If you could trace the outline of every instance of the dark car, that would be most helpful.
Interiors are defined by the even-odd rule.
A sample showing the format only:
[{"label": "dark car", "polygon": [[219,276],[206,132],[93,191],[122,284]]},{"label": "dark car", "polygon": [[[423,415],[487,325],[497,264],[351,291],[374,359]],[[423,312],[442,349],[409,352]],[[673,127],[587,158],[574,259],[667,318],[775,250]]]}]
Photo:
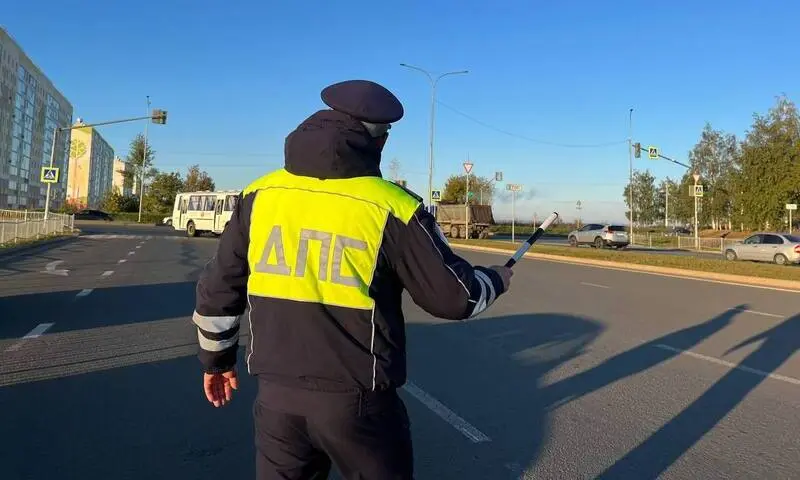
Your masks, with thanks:
[{"label": "dark car", "polygon": [[87,209],[76,212],[74,218],[77,220],[94,220],[113,221],[113,217],[107,213],[97,210]]}]

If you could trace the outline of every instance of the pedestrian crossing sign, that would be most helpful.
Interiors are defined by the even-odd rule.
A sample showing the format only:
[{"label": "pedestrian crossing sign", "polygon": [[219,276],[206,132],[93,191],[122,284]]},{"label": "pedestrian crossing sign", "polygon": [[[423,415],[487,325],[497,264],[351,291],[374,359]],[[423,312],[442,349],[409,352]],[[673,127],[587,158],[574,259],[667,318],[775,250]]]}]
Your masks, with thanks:
[{"label": "pedestrian crossing sign", "polygon": [[40,179],[42,183],[57,183],[59,178],[59,168],[53,167],[42,167],[41,175]]},{"label": "pedestrian crossing sign", "polygon": [[432,200],[437,202],[441,200],[441,191],[437,190],[433,190],[431,193]]}]

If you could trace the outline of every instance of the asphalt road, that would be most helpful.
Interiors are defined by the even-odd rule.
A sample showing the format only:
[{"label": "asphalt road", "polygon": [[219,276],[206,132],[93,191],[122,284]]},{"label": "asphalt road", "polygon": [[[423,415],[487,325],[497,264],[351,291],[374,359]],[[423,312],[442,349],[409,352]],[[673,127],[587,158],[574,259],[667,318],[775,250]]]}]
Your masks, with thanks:
[{"label": "asphalt road", "polygon": [[[408,301],[409,385],[403,392],[413,422],[417,475],[419,479],[606,478],[640,479],[797,478],[800,473],[800,415],[800,358],[800,297],[795,293],[526,259],[515,267],[512,291],[481,317],[467,322],[435,321]],[[187,239],[164,227],[124,227],[103,224],[84,227],[85,236],[52,248],[0,259],[0,410],[3,414],[0,459],[3,479],[175,479],[254,478],[251,411],[256,385],[247,375],[231,406],[216,410],[204,400],[191,317],[196,277],[217,247],[214,237]],[[464,252],[465,257],[480,264],[502,263],[504,257]]]}]

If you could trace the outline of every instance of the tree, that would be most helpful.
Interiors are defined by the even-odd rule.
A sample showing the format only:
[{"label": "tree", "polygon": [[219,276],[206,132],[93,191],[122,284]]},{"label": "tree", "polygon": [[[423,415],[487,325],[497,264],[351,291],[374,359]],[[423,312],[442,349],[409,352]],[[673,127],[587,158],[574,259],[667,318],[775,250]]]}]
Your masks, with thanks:
[{"label": "tree", "polygon": [[154,213],[158,213],[171,211],[175,200],[176,194],[184,189],[184,183],[179,173],[175,172],[169,173],[159,172],[153,179],[146,192],[144,206],[146,211]]},{"label": "tree", "polygon": [[399,160],[395,156],[391,161],[389,165],[390,177],[391,181],[397,182],[400,178],[400,164]]},{"label": "tree", "polygon": [[[639,225],[651,225],[659,219],[659,212],[657,200],[658,193],[655,186],[655,177],[647,170],[643,172],[635,170],[633,174],[633,222]],[[626,211],[626,218],[630,218],[629,191],[631,184],[627,184],[623,192],[625,202],[628,207],[628,211]]]},{"label": "tree", "polygon": [[[141,189],[141,181],[143,168],[145,173],[145,182],[155,176],[158,171],[152,167],[155,153],[148,142],[145,153],[145,140],[143,134],[138,134],[131,142],[125,162],[127,167],[117,173],[122,173],[123,179],[123,187],[129,189],[136,185]],[[140,191],[134,193],[138,195]]]},{"label": "tree", "polygon": [[741,168],[732,183],[736,201],[733,210],[733,214],[743,227],[754,229],[777,229],[783,225],[784,203],[797,203],[800,199],[800,118],[795,104],[781,95],[766,116],[754,115],[754,122],[741,147]]},{"label": "tree", "polygon": [[730,225],[734,197],[733,192],[733,180],[739,168],[740,150],[735,136],[713,129],[708,122],[702,131],[700,139],[689,154],[689,158],[693,173],[699,173],[701,177],[700,182],[704,188],[704,195],[699,201],[702,207],[702,214],[698,216],[704,225],[710,225],[715,229],[721,228],[722,224]]},{"label": "tree", "polygon": [[186,192],[201,191],[215,191],[215,184],[212,179],[205,171],[201,171],[198,165],[194,165],[189,168],[184,183],[182,191]]},{"label": "tree", "polygon": [[[474,194],[469,202],[472,204],[490,204],[494,195],[495,189],[493,181],[487,178],[470,175],[469,182],[470,191]],[[447,179],[442,196],[442,203],[465,203],[466,182],[467,178],[466,174],[464,175],[452,175]]]},{"label": "tree", "polygon": [[124,196],[113,190],[106,192],[106,193],[101,201],[100,209],[109,212],[134,212],[138,210],[138,198],[132,195]]}]

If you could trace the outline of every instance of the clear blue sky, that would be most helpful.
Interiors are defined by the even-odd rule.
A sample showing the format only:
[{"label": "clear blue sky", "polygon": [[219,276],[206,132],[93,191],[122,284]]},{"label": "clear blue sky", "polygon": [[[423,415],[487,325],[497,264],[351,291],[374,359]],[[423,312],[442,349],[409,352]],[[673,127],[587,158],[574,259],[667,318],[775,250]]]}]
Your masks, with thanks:
[{"label": "clear blue sky", "polygon": [[[145,114],[145,95],[150,95],[154,106],[169,110],[169,125],[149,127],[158,169],[184,171],[187,165],[198,163],[213,176],[219,188],[240,188],[261,174],[282,165],[283,138],[305,117],[323,106],[318,92],[329,83],[355,78],[376,80],[394,91],[405,105],[407,115],[393,129],[383,163],[397,156],[411,187],[424,195],[427,189],[429,86],[422,74],[398,66],[401,61],[437,72],[470,69],[470,74],[442,80],[438,99],[482,124],[440,105],[437,113],[435,185],[440,186],[449,174],[459,173],[468,154],[480,176],[502,169],[507,181],[524,184],[529,196],[516,204],[519,217],[559,210],[568,220],[575,216],[575,201],[582,200],[584,220],[623,220],[622,192],[628,176],[628,108],[633,108],[634,141],[660,146],[663,153],[684,161],[705,122],[741,136],[749,128],[754,112],[765,112],[782,92],[796,101],[800,90],[796,26],[800,5],[796,0],[647,2],[630,0],[549,2],[525,1],[428,0],[415,2],[345,1],[281,1],[139,0],[135,2],[25,0],[3,5],[3,24],[74,105],[76,116],[91,122]],[[143,123],[104,127],[101,131],[122,157]],[[637,159],[634,168],[649,168],[658,178],[682,175],[681,166]],[[569,145],[617,144],[603,147],[569,148],[530,140]],[[508,214],[510,206],[500,200],[495,214]]]}]

